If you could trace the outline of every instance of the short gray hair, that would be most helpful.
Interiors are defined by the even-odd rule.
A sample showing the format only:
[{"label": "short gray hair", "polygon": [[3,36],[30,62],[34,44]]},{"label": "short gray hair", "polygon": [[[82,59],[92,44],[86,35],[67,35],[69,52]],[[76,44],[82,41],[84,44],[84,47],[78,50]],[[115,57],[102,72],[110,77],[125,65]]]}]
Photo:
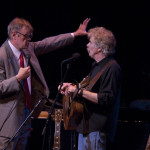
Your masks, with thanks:
[{"label": "short gray hair", "polygon": [[8,37],[10,38],[11,33],[15,31],[19,31],[24,27],[25,27],[29,29],[32,34],[33,32],[33,28],[31,24],[26,20],[25,19],[16,17],[16,18],[13,19],[9,24],[7,29],[8,31]]},{"label": "short gray hair", "polygon": [[102,52],[105,56],[112,55],[115,53],[116,41],[116,40],[113,33],[109,30],[103,27],[97,27],[90,29],[88,32],[88,38],[94,37],[92,38],[94,38],[95,46],[98,48],[102,48]]}]

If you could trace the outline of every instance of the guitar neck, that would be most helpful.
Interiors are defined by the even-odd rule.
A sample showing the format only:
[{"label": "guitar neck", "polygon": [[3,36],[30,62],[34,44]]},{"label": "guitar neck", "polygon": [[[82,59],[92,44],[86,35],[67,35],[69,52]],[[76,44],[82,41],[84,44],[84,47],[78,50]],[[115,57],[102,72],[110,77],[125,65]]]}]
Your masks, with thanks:
[{"label": "guitar neck", "polygon": [[55,123],[55,127],[54,140],[54,145],[53,150],[60,150],[60,129],[61,123]]},{"label": "guitar neck", "polygon": [[62,109],[55,109],[55,128],[54,139],[54,143],[53,150],[60,150],[61,146],[60,145],[60,130],[61,126],[62,114]]}]

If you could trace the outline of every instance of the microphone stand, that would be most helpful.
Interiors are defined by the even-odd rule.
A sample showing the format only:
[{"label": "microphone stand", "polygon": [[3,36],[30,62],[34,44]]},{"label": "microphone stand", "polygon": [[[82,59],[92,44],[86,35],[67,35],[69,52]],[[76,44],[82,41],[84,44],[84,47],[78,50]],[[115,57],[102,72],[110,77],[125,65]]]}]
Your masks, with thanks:
[{"label": "microphone stand", "polygon": [[32,110],[23,122],[15,133],[10,139],[8,142],[8,143],[3,150],[6,150],[9,145],[14,138],[15,138],[22,128],[28,119],[30,118],[34,111],[45,97],[47,100],[46,96],[42,96],[41,100],[40,98],[39,100]]},{"label": "microphone stand", "polygon": [[[55,100],[54,98],[54,103],[52,103],[52,105],[48,113],[48,119],[47,117],[46,122],[42,132],[42,135],[44,135],[44,140],[42,141],[45,141],[45,133],[47,126],[50,122],[52,113],[53,113],[54,107],[58,99],[58,97],[60,93],[61,88],[65,79],[67,75],[71,65],[70,64],[69,62],[67,65],[67,69],[65,73],[63,79],[62,76],[62,67],[63,61],[61,64],[61,78],[62,78],[60,83],[60,87],[59,87]],[[43,146],[42,150],[43,150],[44,146],[44,144],[43,142]]]}]

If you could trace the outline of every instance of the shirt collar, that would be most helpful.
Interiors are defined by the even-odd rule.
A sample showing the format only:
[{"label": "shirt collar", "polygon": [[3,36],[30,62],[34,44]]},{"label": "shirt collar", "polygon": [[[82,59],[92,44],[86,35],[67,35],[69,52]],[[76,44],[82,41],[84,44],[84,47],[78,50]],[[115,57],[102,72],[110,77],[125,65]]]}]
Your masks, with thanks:
[{"label": "shirt collar", "polygon": [[15,47],[14,47],[10,41],[9,39],[8,41],[9,45],[11,48],[13,52],[17,59],[17,61],[20,57],[21,51],[20,51]]},{"label": "shirt collar", "polygon": [[114,58],[112,56],[108,56],[102,59],[102,60],[98,62],[94,61],[92,64],[93,68],[95,66],[101,65],[99,64],[103,65],[110,60]]}]

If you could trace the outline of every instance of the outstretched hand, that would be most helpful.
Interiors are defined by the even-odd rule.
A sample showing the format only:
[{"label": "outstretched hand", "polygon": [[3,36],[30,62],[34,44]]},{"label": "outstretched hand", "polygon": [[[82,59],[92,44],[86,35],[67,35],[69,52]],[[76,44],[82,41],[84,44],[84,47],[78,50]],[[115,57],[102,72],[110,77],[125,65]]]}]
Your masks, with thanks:
[{"label": "outstretched hand", "polygon": [[90,18],[86,18],[83,22],[84,23],[80,24],[79,28],[74,32],[74,36],[77,37],[75,36],[80,36],[87,35],[86,29],[88,24],[90,20]]}]

